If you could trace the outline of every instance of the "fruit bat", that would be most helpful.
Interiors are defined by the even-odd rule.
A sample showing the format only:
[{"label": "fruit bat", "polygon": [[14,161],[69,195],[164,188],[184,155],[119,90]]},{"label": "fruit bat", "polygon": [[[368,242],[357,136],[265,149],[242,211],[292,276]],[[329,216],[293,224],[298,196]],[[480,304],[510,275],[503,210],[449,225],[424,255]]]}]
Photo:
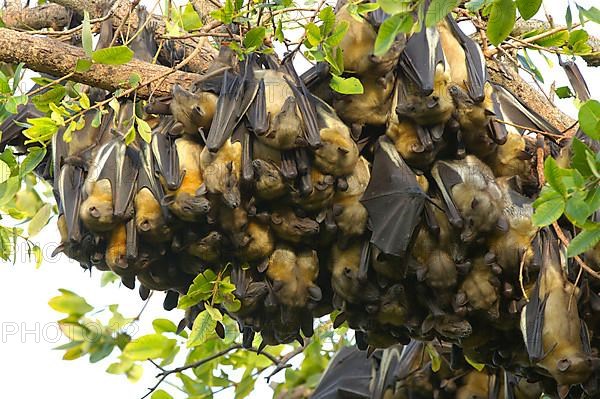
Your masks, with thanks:
[{"label": "fruit bat", "polygon": [[500,282],[494,274],[490,265],[487,265],[482,257],[478,257],[473,260],[472,269],[463,281],[459,289],[465,294],[468,302],[470,309],[477,311],[486,311],[488,316],[492,319],[497,319],[499,316],[499,288]]},{"label": "fruit bat", "polygon": [[416,228],[419,223],[427,196],[417,182],[416,176],[400,156],[393,145],[387,137],[383,136],[379,138],[374,157],[370,181],[361,199],[361,203],[366,207],[369,217],[368,225],[372,233],[370,241],[385,254],[401,257],[405,255],[415,233]]},{"label": "fruit bat", "polygon": [[321,300],[322,296],[321,290],[315,283],[319,270],[319,264],[316,251],[312,250],[308,250],[298,251],[284,245],[280,245],[274,251],[269,258],[268,265],[266,273],[272,283],[273,291],[279,302],[287,306],[298,308],[303,307],[312,302],[317,302]]},{"label": "fruit bat", "polygon": [[284,181],[279,167],[275,162],[261,159],[253,159],[252,164],[256,178],[254,185],[254,192],[257,198],[264,200],[273,200],[283,196],[288,192],[288,187]]},{"label": "fruit bat", "polygon": [[394,284],[385,290],[385,292],[381,295],[378,312],[376,317],[378,322],[385,325],[390,325],[398,327],[402,327],[406,321],[408,313],[408,304],[405,289],[401,284]]},{"label": "fruit bat", "polygon": [[[335,191],[334,182],[335,184],[335,179],[333,176],[321,173],[318,169],[312,168],[307,176],[308,176],[310,182],[308,190],[303,190],[302,185],[297,189],[293,187],[290,191],[292,204],[296,205],[305,210],[311,212],[318,211],[326,208],[331,205]],[[303,184],[301,180],[299,185]]]},{"label": "fruit bat", "polygon": [[453,161],[437,161],[434,165],[431,172],[442,195],[444,201],[449,211],[449,219],[451,224],[458,228],[462,228],[461,239],[466,242],[471,242],[482,237],[481,233],[488,233],[498,229],[504,232],[508,227],[506,221],[502,215],[502,193],[494,179],[493,174],[487,165],[474,156],[468,155],[465,159]]},{"label": "fruit bat", "polygon": [[301,243],[305,243],[316,236],[319,232],[320,227],[318,222],[308,217],[299,217],[291,208],[283,207],[277,207],[272,210],[269,220],[272,229],[275,235],[279,238],[286,241],[297,244]]},{"label": "fruit bat", "polygon": [[438,78],[436,78],[437,71],[445,69],[444,53],[440,41],[440,36],[436,27],[426,27],[423,19],[420,30],[409,37],[406,43],[406,46],[400,55],[399,60],[399,69],[410,83],[415,86],[415,92],[424,97],[429,96],[433,93]]},{"label": "fruit bat", "polygon": [[236,251],[237,257],[246,262],[259,261],[265,259],[271,255],[275,247],[275,241],[273,235],[269,226],[253,220],[248,222],[248,223],[244,233],[246,238],[244,245],[240,246]]},{"label": "fruit bat", "polygon": [[379,290],[369,281],[367,281],[367,276],[361,261],[363,249],[363,243],[355,242],[350,244],[347,248],[342,249],[338,245],[334,245],[331,251],[330,267],[331,273],[331,284],[335,294],[345,301],[358,304],[361,303],[374,304],[378,303],[380,296]]},{"label": "fruit bat", "polygon": [[125,144],[123,137],[117,136],[100,147],[90,168],[85,183],[85,190],[87,197],[82,203],[80,209],[80,217],[87,228],[95,232],[103,232],[111,230],[121,221],[126,220],[130,217],[133,209],[132,202],[134,196],[137,178],[140,167],[140,155],[134,148]]},{"label": "fruit bat", "polygon": [[528,151],[526,139],[520,134],[512,129],[510,129],[505,143],[497,146],[493,154],[485,159],[495,175],[499,177],[504,176],[510,177],[514,176],[518,176],[524,184],[531,184],[535,178],[532,175],[532,154]]},{"label": "fruit bat", "polygon": [[154,32],[151,25],[147,24],[146,22],[149,15],[145,8],[142,6],[137,8],[138,26],[141,27],[139,31],[134,33],[127,46],[134,52],[134,58],[150,63],[152,63],[158,51],[158,47],[154,37]]},{"label": "fruit bat", "polygon": [[484,55],[479,45],[475,42],[461,30],[457,23],[451,15],[447,15],[445,19],[438,24],[438,28],[440,39],[444,54],[449,64],[452,81],[460,85],[467,91],[470,98],[477,103],[483,102],[486,96],[484,87],[488,79]]},{"label": "fruit bat", "polygon": [[337,177],[351,174],[359,158],[358,148],[352,138],[348,128],[337,116],[332,108],[327,104],[315,98],[318,118],[318,125],[320,130],[321,146],[314,150],[314,161],[313,166],[317,168],[322,172]]},{"label": "fruit bat", "polygon": [[225,239],[221,233],[217,231],[212,231],[189,244],[186,250],[188,254],[195,256],[205,262],[212,264],[217,264],[221,261],[224,242]]},{"label": "fruit bat", "polygon": [[397,344],[383,350],[381,354],[381,358],[377,372],[371,381],[371,398],[376,399],[384,399],[393,397],[398,380],[398,371],[401,366],[401,358],[403,346]]},{"label": "fruit bat", "polygon": [[585,347],[589,348],[586,326],[580,319],[577,307],[577,299],[576,288],[565,276],[556,238],[547,231],[542,231],[542,263],[538,278],[528,303],[524,308],[521,314],[521,327],[530,359],[551,375],[559,385],[572,385],[586,382],[592,372],[592,360],[590,355],[585,352]]},{"label": "fruit bat", "polygon": [[515,276],[520,266],[522,258],[525,257],[524,265],[529,266],[534,260],[534,251],[532,246],[532,242],[537,232],[537,228],[533,225],[532,218],[533,212],[532,201],[528,198],[520,195],[513,185],[514,178],[502,178],[497,180],[500,187],[503,193],[503,201],[502,212],[508,223],[509,228],[507,232],[499,232],[492,235],[489,239],[489,250],[498,265],[509,275]]},{"label": "fruit bat", "polygon": [[181,184],[183,177],[179,167],[180,162],[175,141],[178,135],[178,130],[175,122],[172,116],[163,116],[160,121],[153,131],[151,146],[157,170],[163,184],[169,190],[173,191],[178,189]]},{"label": "fruit bat", "polygon": [[225,204],[231,208],[235,208],[239,206],[241,202],[240,186],[241,170],[242,146],[240,142],[233,142],[229,138],[219,149],[216,153],[210,152],[206,146],[200,155],[199,161],[207,191],[212,194],[217,194],[221,196]]},{"label": "fruit bat", "polygon": [[344,5],[338,4],[336,15],[336,23],[347,22],[349,27],[348,31],[344,36],[340,43],[338,48],[342,50],[344,68],[347,72],[363,76],[383,77],[391,73],[397,65],[399,57],[407,43],[405,36],[401,34],[397,36],[387,53],[379,57],[374,55],[373,51],[377,34],[375,27],[365,18],[353,16],[348,9],[348,5]]},{"label": "fruit bat", "polygon": [[335,223],[342,234],[347,237],[358,236],[362,235],[365,231],[368,218],[367,210],[360,200],[368,185],[371,177],[368,162],[365,158],[360,157],[352,174],[348,176],[347,181],[348,186],[345,191],[336,191],[333,201],[333,212]]},{"label": "fruit bat", "polygon": [[220,206],[218,209],[218,221],[221,229],[228,234],[232,244],[233,244],[234,248],[239,248],[245,246],[248,242],[249,238],[246,233],[246,230],[248,226],[248,214],[244,206],[234,208],[230,208],[226,206]]},{"label": "fruit bat", "polygon": [[371,360],[366,357],[364,352],[354,347],[343,347],[332,359],[311,396],[314,399],[345,398],[367,399],[372,397],[371,391],[369,387],[372,377],[372,367]]},{"label": "fruit bat", "polygon": [[364,90],[362,94],[348,95],[335,95],[333,101],[333,107],[341,120],[342,120],[352,128],[352,134],[355,139],[359,138],[364,125],[368,125],[381,126],[385,125],[387,117],[390,112],[392,95],[396,85],[392,75],[381,82],[373,75],[368,75],[360,79]]},{"label": "fruit bat", "polygon": [[175,145],[181,173],[182,177],[180,186],[174,191],[169,190],[169,194],[165,196],[163,201],[176,216],[181,219],[187,221],[195,221],[202,220],[210,210],[211,205],[205,194],[203,189],[205,181],[203,177],[204,170],[201,167],[201,157],[204,149],[200,144],[190,138],[184,136],[175,140]]},{"label": "fruit bat", "polygon": [[151,254],[146,253],[142,255],[138,251],[138,245],[136,228],[133,219],[127,222],[119,224],[110,232],[105,255],[105,260],[108,267],[119,276],[130,277],[148,266],[157,254]]},{"label": "fruit bat", "polygon": [[[172,86],[172,98],[170,104],[170,112],[177,121],[183,125],[183,129],[185,133],[195,136],[199,134],[199,129],[205,131],[209,130],[216,110],[218,95],[210,91],[205,91],[197,93],[191,91],[183,88],[178,83]],[[161,110],[157,105],[148,109],[149,112]]]}]

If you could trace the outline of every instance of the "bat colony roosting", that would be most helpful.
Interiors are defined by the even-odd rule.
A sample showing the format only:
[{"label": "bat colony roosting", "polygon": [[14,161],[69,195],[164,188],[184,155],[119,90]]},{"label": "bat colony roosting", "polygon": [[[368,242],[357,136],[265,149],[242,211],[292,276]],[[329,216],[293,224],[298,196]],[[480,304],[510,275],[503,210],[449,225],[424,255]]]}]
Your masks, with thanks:
[{"label": "bat colony roosting", "polygon": [[[168,291],[164,308],[172,309],[197,275],[208,268],[230,274],[242,309],[230,315],[238,320],[245,345],[251,345],[255,333],[260,331],[263,346],[289,342],[313,334],[313,319],[337,310],[336,327],[346,321],[355,332],[359,349],[412,343],[404,349],[404,371],[409,369],[405,353],[423,341],[439,340],[451,365],[465,357],[511,376],[511,388],[529,383],[564,395],[596,392],[596,349],[600,307],[597,282],[583,278],[578,288],[573,283],[579,267],[563,257],[563,247],[551,230],[539,231],[532,223],[532,202],[539,190],[535,154],[541,143],[525,134],[530,130],[562,134],[503,87],[488,81],[484,57],[478,45],[463,33],[450,14],[433,28],[423,28],[409,37],[401,35],[383,58],[371,55],[377,30],[387,15],[377,10],[358,23],[342,3],[336,11],[338,20],[350,22],[350,29],[341,43],[346,71],[363,81],[364,95],[341,95],[330,90],[323,64],[298,77],[289,56],[281,63],[271,55],[250,54],[242,61],[225,45],[206,73],[189,89],[175,85],[170,98],[153,99],[144,109],[127,99],[96,128],[87,117],[85,129],[73,134],[68,144],[59,132],[52,140],[54,185],[60,213],[58,224],[62,240],[60,250],[86,267],[115,271],[131,289],[138,280],[142,299],[152,290]],[[139,59],[151,61],[157,46],[148,27],[129,44]],[[124,144],[136,110],[153,127],[150,144],[138,137],[131,144]],[[538,392],[502,388],[508,397],[537,398]],[[110,20],[103,24],[99,46],[108,45],[113,36]],[[591,266],[600,267],[600,247],[585,255]],[[405,387],[396,397],[433,397]],[[202,306],[190,309],[182,326],[191,325]],[[558,156],[560,145],[547,138],[546,152]],[[92,88],[87,95],[96,102],[107,94]],[[575,64],[564,64],[571,77],[575,77]],[[582,91],[587,90],[583,81],[576,81]],[[31,108],[20,111],[31,116]]]}]

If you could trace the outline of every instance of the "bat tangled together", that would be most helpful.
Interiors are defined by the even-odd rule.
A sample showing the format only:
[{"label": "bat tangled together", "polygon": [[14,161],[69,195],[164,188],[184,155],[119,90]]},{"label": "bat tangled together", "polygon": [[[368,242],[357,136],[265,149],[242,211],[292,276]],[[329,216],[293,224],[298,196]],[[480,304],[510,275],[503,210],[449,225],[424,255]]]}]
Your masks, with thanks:
[{"label": "bat tangled together", "polygon": [[[537,140],[528,133],[541,131],[562,134],[505,88],[488,81],[484,57],[478,45],[463,33],[450,15],[433,28],[425,28],[407,37],[400,35],[384,57],[371,55],[377,30],[387,16],[377,10],[359,23],[342,3],[336,11],[338,21],[350,21],[350,29],[340,44],[347,73],[359,77],[365,89],[361,95],[340,95],[329,90],[328,72],[319,64],[299,77],[289,56],[281,62],[268,54],[250,54],[242,61],[225,45],[206,73],[190,88],[175,86],[170,97],[151,100],[143,111],[134,101],[125,101],[96,127],[89,116],[85,128],[66,143],[61,132],[53,138],[54,183],[59,209],[60,250],[86,267],[114,271],[130,289],[138,280],[142,299],[152,290],[168,291],[164,308],[173,308],[198,274],[209,269],[229,275],[242,306],[230,316],[237,318],[247,346],[260,331],[264,346],[290,342],[313,334],[313,319],[338,310],[335,327],[345,322],[355,331],[358,348],[380,348],[400,343],[422,348],[418,341],[443,341],[452,365],[465,357],[511,377],[501,390],[509,397],[538,398],[538,389],[515,389],[522,385],[544,386],[544,391],[568,395],[595,395],[600,303],[598,282],[583,277],[577,287],[574,282],[580,268],[563,257],[563,247],[552,230],[539,231],[532,223],[532,203],[539,191],[536,167],[538,149],[567,160],[569,148],[550,139]],[[130,43],[138,58],[150,61],[157,48],[148,27]],[[128,146],[124,142],[136,112],[153,128],[149,143],[138,137]],[[584,255],[589,265],[600,268],[599,246]],[[100,46],[113,38],[110,21],[103,26]],[[190,326],[202,305],[188,310],[185,323]],[[570,77],[577,77],[574,63],[564,64]],[[90,89],[89,95],[94,101],[106,94]],[[487,385],[481,380],[474,373],[472,386]],[[431,397],[427,390],[410,397]],[[404,389],[396,397],[409,397]]]}]

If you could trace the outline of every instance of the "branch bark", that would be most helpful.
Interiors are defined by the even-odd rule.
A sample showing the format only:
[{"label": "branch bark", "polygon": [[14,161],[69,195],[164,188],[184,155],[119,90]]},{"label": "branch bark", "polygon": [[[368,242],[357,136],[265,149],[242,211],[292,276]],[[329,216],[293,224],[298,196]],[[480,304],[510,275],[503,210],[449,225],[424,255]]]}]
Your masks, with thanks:
[{"label": "branch bark", "polygon": [[[85,58],[85,53],[81,48],[43,37],[39,37],[3,28],[0,28],[0,61],[11,63],[18,63],[23,62],[30,69],[60,77],[64,76],[74,71],[78,59]],[[169,68],[136,60],[122,65],[111,65],[95,64],[85,73],[74,73],[70,80],[111,91],[128,87],[128,82],[131,75],[135,73],[141,77],[141,82],[154,81],[149,86],[141,87],[137,90],[137,95],[143,98],[148,98],[152,95],[161,96],[170,94],[172,85],[178,83],[186,87],[198,78],[197,74],[173,70]]]},{"label": "branch bark", "polygon": [[8,8],[2,15],[2,19],[6,26],[14,29],[27,30],[39,30],[45,28],[51,28],[55,30],[60,30],[69,25],[72,13],[60,5],[48,3],[38,7],[21,9],[12,7]]}]

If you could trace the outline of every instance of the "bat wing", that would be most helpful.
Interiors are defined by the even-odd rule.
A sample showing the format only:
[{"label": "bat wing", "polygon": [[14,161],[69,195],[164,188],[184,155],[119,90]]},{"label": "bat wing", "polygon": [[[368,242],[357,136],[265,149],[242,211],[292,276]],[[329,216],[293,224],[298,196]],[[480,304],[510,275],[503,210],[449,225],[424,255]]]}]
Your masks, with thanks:
[{"label": "bat wing", "polygon": [[60,169],[58,179],[58,193],[60,213],[64,215],[67,227],[67,234],[70,242],[81,242],[82,234],[79,213],[80,206],[83,198],[82,188],[85,180],[84,171],[81,167],[69,164],[65,164]]},{"label": "bat wing", "polygon": [[251,130],[257,135],[263,135],[268,131],[269,125],[269,117],[266,106],[266,99],[265,84],[262,78],[258,83],[254,99],[248,108],[247,117]]},{"label": "bat wing", "polygon": [[213,121],[206,141],[206,145],[210,152],[217,152],[225,142],[233,133],[234,128],[238,121],[239,109],[240,102],[243,89],[243,82],[239,75],[233,74],[227,71],[225,71]]},{"label": "bat wing", "polygon": [[310,89],[317,85],[321,82],[328,77],[329,71],[330,69],[328,64],[324,62],[319,62],[309,69],[302,74],[300,78],[306,87]]},{"label": "bat wing", "polygon": [[[491,120],[488,126],[488,134],[493,141],[499,144],[504,144],[507,139],[508,133],[506,125],[503,123],[497,122],[495,118]],[[496,91],[493,91],[492,96],[492,100],[495,117],[504,120],[502,110]]]},{"label": "bat wing", "polygon": [[99,153],[101,162],[97,180],[106,179],[110,180],[113,202],[113,214],[117,217],[124,217],[130,208],[135,188],[140,166],[140,161],[139,154],[131,147],[127,146],[121,137],[115,137],[111,141],[104,145]]},{"label": "bat wing", "polygon": [[398,373],[401,363],[401,357],[402,345],[395,345],[383,350],[379,370],[372,394],[372,399],[384,399],[386,391],[390,390],[394,391],[396,383],[398,379]]},{"label": "bat wing", "polygon": [[168,189],[171,190],[176,190],[181,184],[183,177],[180,171],[178,153],[175,144],[175,139],[165,131],[168,127],[174,123],[173,117],[169,117],[162,120],[160,124],[156,129],[152,137],[151,145],[156,167],[159,173],[163,178]]},{"label": "bat wing", "polygon": [[570,60],[568,61],[563,61],[559,55],[559,62],[566,74],[572,87],[574,88],[576,94],[580,101],[585,102],[591,98],[590,92],[586,82],[579,68],[575,62]]},{"label": "bat wing", "polygon": [[485,98],[484,85],[488,79],[487,70],[485,62],[485,58],[479,46],[468,36],[462,31],[452,16],[448,15],[446,19],[455,37],[464,49],[466,60],[468,79],[467,86],[469,96],[476,102],[482,102]]},{"label": "bat wing", "polygon": [[303,81],[298,75],[290,59],[284,64],[285,68],[294,81],[290,82],[286,76],[286,81],[291,88],[297,101],[298,106],[305,126],[304,127],[305,137],[310,147],[315,148],[321,146],[320,131],[317,120],[317,113],[315,103],[312,95],[308,90]]},{"label": "bat wing", "polygon": [[387,137],[382,136],[375,151],[371,179],[361,200],[363,204],[367,209],[369,217],[369,223],[372,233],[371,242],[379,248],[383,253],[400,257],[404,256],[416,229],[420,222],[426,198],[426,194],[418,184],[414,173],[406,164]]},{"label": "bat wing", "polygon": [[151,145],[142,140],[140,142],[140,165],[138,177],[137,189],[138,191],[144,188],[148,189],[161,206],[164,216],[166,216],[168,212],[166,208],[162,204],[165,193],[163,187],[157,177],[158,170],[157,169],[152,151]]},{"label": "bat wing", "polygon": [[510,122],[525,127],[549,132],[557,135],[561,135],[561,132],[541,116],[519,100],[510,90],[501,85],[493,84],[494,89],[497,94],[500,106],[501,106],[501,114]]},{"label": "bat wing", "polygon": [[137,259],[138,255],[138,235],[134,217],[132,218],[126,223],[126,256],[128,260],[133,260]]},{"label": "bat wing", "polygon": [[402,350],[397,376],[398,379],[401,380],[406,378],[422,367],[424,355],[424,349],[425,347],[423,342],[415,340],[411,340]]},{"label": "bat wing", "polygon": [[141,32],[136,32],[135,36],[129,44],[129,48],[134,52],[134,57],[140,60],[151,63],[158,51],[158,47],[153,34],[153,30],[145,22],[148,17],[148,13],[144,7],[138,7],[137,10],[138,21],[138,26],[141,27]]},{"label": "bat wing", "polygon": [[423,95],[429,95],[433,92],[434,86],[434,77],[437,65],[444,62],[444,58],[442,49],[439,38],[439,33],[435,27],[426,28],[424,20],[420,31],[413,34],[407,41],[406,46],[399,59],[399,66],[409,80],[415,84]]},{"label": "bat wing", "polygon": [[369,387],[372,376],[372,362],[363,351],[359,351],[354,347],[345,347],[340,350],[331,361],[314,391],[311,397],[313,399],[340,399],[344,398],[353,399],[371,398],[371,393]]},{"label": "bat wing", "polygon": [[462,182],[461,176],[445,162],[439,161],[433,166],[431,173],[442,195],[446,208],[449,221],[453,226],[460,227],[462,223],[462,218],[458,210],[455,205],[451,195],[452,189],[453,186]]}]

